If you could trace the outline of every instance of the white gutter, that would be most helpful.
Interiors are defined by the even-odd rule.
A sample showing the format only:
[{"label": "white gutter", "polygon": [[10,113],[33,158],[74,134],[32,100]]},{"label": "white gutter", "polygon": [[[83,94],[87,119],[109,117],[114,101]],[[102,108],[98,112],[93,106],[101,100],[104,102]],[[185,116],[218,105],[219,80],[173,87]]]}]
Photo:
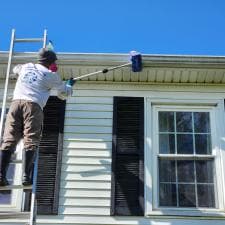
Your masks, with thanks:
[{"label": "white gutter", "polygon": [[[143,65],[147,67],[177,67],[210,68],[225,68],[225,56],[203,56],[181,55],[159,55],[143,54],[142,57]],[[62,53],[57,53],[59,59],[58,62],[59,64],[68,65],[80,65],[80,66],[84,65],[88,66],[89,65],[103,66],[108,65],[117,65],[121,63],[129,62],[129,54],[122,54],[100,53]],[[14,63],[24,63],[30,61],[36,61],[37,53],[31,52],[23,52],[21,53],[17,53],[14,57]],[[8,51],[2,52],[0,50],[0,64],[4,64],[7,63],[8,57]]]}]

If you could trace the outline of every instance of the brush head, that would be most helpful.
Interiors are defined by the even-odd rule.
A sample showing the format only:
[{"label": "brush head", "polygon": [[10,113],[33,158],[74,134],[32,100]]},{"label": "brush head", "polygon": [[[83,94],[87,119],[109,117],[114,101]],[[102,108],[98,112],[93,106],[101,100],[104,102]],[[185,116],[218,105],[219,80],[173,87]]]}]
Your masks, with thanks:
[{"label": "brush head", "polygon": [[142,57],[140,53],[135,51],[131,51],[130,54],[130,56],[132,64],[132,71],[135,72],[140,72],[142,69]]}]

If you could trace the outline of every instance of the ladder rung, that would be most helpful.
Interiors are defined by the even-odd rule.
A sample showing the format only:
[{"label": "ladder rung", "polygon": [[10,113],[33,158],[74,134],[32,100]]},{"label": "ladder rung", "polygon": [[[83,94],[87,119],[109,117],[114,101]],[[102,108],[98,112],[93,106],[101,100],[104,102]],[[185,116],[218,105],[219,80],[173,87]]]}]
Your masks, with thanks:
[{"label": "ladder rung", "polygon": [[15,164],[20,164],[24,162],[21,160],[13,160],[11,161],[10,162],[10,163]]},{"label": "ladder rung", "polygon": [[43,38],[20,38],[18,39],[14,39],[14,42],[43,42]]},{"label": "ladder rung", "polygon": [[30,213],[28,212],[0,212],[0,219],[4,219],[17,218],[22,218],[26,219],[29,218]]},{"label": "ladder rung", "polygon": [[[30,54],[25,55],[27,56],[23,56],[21,53],[17,52],[13,52],[12,59],[27,60],[28,59],[29,61],[31,57],[35,57],[39,54],[37,53],[36,55]],[[18,78],[14,76],[16,75],[11,73],[9,79],[16,79]]]},{"label": "ladder rung", "polygon": [[27,186],[19,185],[9,185],[7,186],[0,186],[0,191],[7,190],[22,189],[27,190],[31,190],[32,189],[32,185]]}]

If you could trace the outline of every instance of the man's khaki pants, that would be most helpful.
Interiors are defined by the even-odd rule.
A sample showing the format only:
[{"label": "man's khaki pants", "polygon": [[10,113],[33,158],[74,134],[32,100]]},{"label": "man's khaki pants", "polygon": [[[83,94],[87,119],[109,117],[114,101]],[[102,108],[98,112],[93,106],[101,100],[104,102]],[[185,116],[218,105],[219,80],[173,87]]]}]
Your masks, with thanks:
[{"label": "man's khaki pants", "polygon": [[30,101],[24,100],[13,100],[7,115],[1,148],[1,150],[8,150],[13,151],[16,147],[17,143],[23,138],[24,145],[24,149],[29,150],[35,150],[39,145],[42,130],[43,116],[43,112],[40,106],[36,103]]}]

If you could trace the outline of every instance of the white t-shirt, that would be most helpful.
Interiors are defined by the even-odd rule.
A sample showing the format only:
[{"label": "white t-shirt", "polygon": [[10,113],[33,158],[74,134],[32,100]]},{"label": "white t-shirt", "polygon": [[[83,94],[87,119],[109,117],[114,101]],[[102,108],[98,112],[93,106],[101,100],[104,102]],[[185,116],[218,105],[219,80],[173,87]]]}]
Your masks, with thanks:
[{"label": "white t-shirt", "polygon": [[38,103],[43,110],[44,105],[45,106],[50,94],[50,90],[55,87],[58,91],[58,95],[67,93],[65,94],[71,93],[71,87],[68,87],[61,79],[59,75],[60,74],[54,73],[52,72],[42,65],[40,64],[26,63],[28,64],[18,65],[13,69],[13,73],[18,74],[18,78],[16,84],[13,96],[13,100],[19,99],[28,100]]}]

